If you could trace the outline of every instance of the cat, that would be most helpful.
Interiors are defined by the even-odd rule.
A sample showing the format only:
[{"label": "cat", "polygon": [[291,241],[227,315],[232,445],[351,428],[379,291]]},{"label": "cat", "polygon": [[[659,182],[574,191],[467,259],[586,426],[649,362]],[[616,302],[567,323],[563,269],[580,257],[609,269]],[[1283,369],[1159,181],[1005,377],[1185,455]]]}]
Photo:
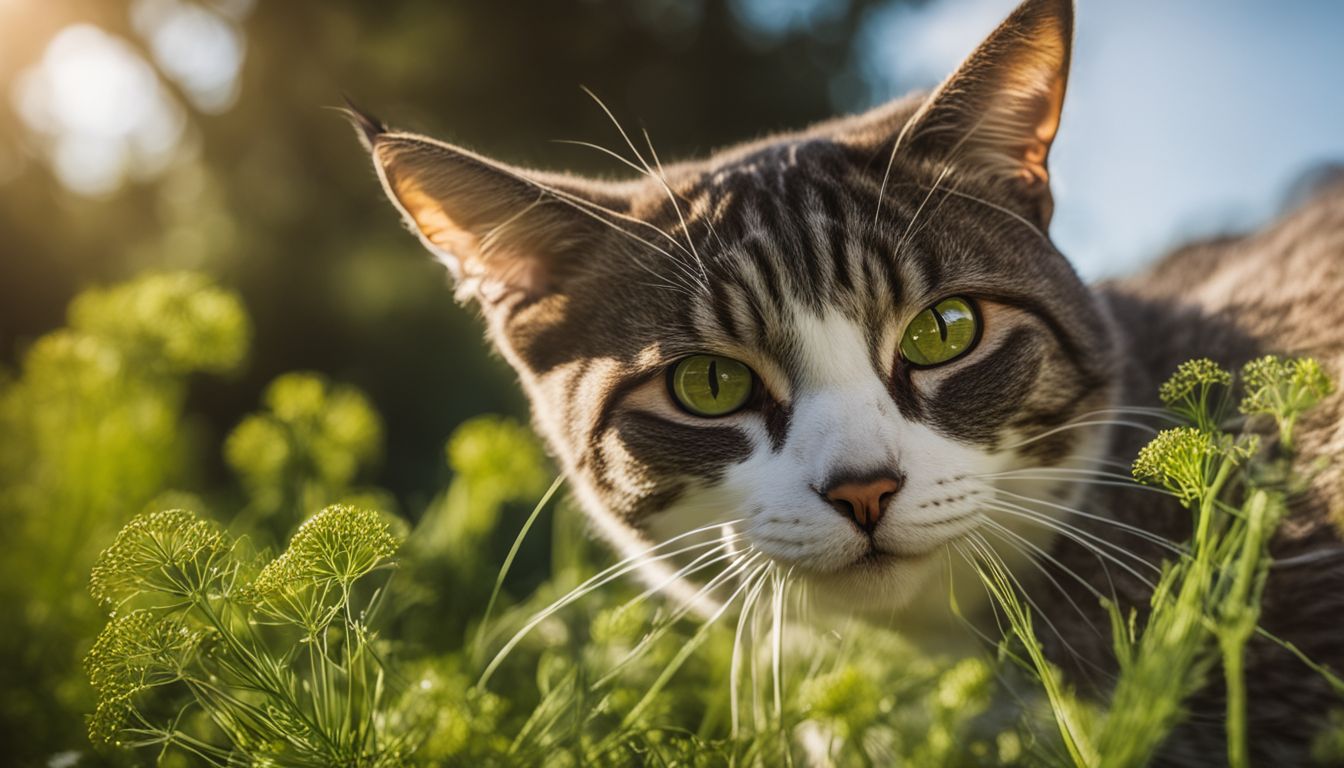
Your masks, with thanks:
[{"label": "cat", "polygon": [[[1157,385],[1183,360],[1205,355],[1233,367],[1265,351],[1313,355],[1338,379],[1344,350],[1344,185],[1331,186],[1263,233],[1189,246],[1135,277],[1087,287],[1047,236],[1053,207],[1047,154],[1059,128],[1072,48],[1071,0],[1026,0],[939,87],[876,108],[664,167],[653,158],[634,181],[606,181],[518,168],[351,113],[383,187],[413,232],[451,270],[459,299],[477,304],[496,348],[517,372],[533,407],[535,422],[600,534],[629,555],[710,532],[809,581],[817,602],[872,615],[892,614],[909,629],[940,625],[949,613],[946,590],[937,587],[951,547],[979,535],[1017,573],[1059,569],[1058,583],[1118,590],[1135,606],[1146,600],[1144,580],[1099,564],[1095,549],[1054,533],[1064,524],[1106,541],[1122,537],[1115,520],[1178,542],[1189,536],[1188,516],[1164,496],[1096,482],[1099,467],[1126,466],[1150,433],[1135,428],[1125,409],[1155,405]],[[1344,520],[1344,478],[1333,464],[1320,473],[1275,542],[1263,623],[1321,663],[1344,670],[1344,560],[1335,523]],[[1280,648],[1256,643],[1248,656],[1253,754],[1268,764],[1301,763],[1323,716],[1336,702],[1320,677]],[[1061,591],[1041,587],[1037,602],[1060,628],[1051,649],[1083,679],[1082,662],[1108,665],[1112,650],[1084,625],[1106,619],[1058,609]],[[1179,765],[1222,761],[1221,711],[1216,683],[1191,702],[1197,716],[1172,739],[1162,759]],[[1334,395],[1301,428],[1301,450],[1307,458],[1335,456],[1344,445],[1341,399]],[[1122,544],[1152,563],[1168,553],[1140,538]],[[974,593],[958,599],[974,611]]]}]

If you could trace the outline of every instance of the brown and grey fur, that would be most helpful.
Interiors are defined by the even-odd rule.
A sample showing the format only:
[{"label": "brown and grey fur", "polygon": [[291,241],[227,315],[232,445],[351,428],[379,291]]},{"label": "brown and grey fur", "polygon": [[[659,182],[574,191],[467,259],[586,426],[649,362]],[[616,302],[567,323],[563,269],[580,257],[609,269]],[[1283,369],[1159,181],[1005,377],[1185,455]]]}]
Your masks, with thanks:
[{"label": "brown and grey fur", "polygon": [[[825,419],[799,427],[799,407],[819,385],[800,316],[862,331],[863,358],[850,375],[882,387],[872,418],[903,424],[925,441],[1011,469],[1059,466],[1079,456],[1129,460],[1145,436],[1132,430],[1070,426],[1115,405],[1150,405],[1160,381],[1182,360],[1205,355],[1233,366],[1266,351],[1315,355],[1338,379],[1344,360],[1344,184],[1326,190],[1264,233],[1185,248],[1138,277],[1087,288],[1046,236],[1052,207],[1046,158],[1064,94],[1072,33],[1072,8],[1067,0],[1027,0],[941,87],[868,112],[725,150],[702,161],[663,166],[649,154],[640,180],[605,182],[519,169],[355,115],[388,193],[422,241],[452,269],[462,298],[478,303],[497,348],[515,368],[534,406],[535,421],[603,535],[630,551],[693,525],[675,518],[752,462],[790,453]],[[1344,669],[1344,559],[1335,524],[1344,518],[1341,468],[1331,464],[1280,535],[1266,599],[1265,626],[1333,669]],[[1318,676],[1279,648],[1255,646],[1250,670],[1254,752],[1268,764],[1298,762],[1331,697]],[[699,421],[674,413],[662,383],[670,364],[706,350],[746,361],[764,381],[742,417]],[[914,371],[894,354],[901,330],[914,313],[951,294],[975,298],[989,335],[972,355],[935,371]],[[1176,542],[1187,536],[1185,514],[1158,495],[1063,482],[1033,491],[1042,497],[1142,527]],[[763,551],[867,600],[891,586],[909,590],[912,577],[845,566],[802,545],[803,533],[787,548]],[[1042,587],[1037,598],[1063,635],[1047,639],[1080,671],[1107,665],[1109,650],[1054,590]],[[1166,759],[1182,764],[1217,761],[1222,741],[1216,689],[1195,701],[1196,717],[1169,747]],[[912,485],[920,445],[862,445],[838,472],[884,472]],[[1052,544],[1058,562],[1141,605],[1143,590],[1062,537]],[[1300,429],[1303,456],[1334,457],[1344,445],[1341,400],[1336,396]],[[936,514],[939,506],[969,505],[992,489],[964,473],[940,478],[905,514]],[[745,533],[821,525],[767,505],[755,505]],[[1123,544],[1155,561],[1164,553],[1131,539]],[[1095,535],[1116,538],[1116,528],[1093,524]],[[1071,604],[1091,601],[1077,584]]]}]

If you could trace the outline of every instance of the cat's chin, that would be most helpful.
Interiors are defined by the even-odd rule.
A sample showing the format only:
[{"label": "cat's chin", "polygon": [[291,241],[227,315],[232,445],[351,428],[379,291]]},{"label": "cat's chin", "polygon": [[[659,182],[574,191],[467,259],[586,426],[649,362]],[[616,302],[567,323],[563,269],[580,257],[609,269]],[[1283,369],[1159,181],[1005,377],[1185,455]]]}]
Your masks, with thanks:
[{"label": "cat's chin", "polygon": [[943,595],[942,604],[946,606],[946,592],[940,588],[938,575],[941,558],[935,553],[916,555],[902,555],[880,552],[872,552],[839,569],[824,571],[804,571],[803,576],[814,589],[816,606],[827,612],[850,614],[899,617],[921,603],[921,599],[932,590]]},{"label": "cat's chin", "polygon": [[882,554],[861,558],[847,567],[825,572],[804,572],[803,577],[808,583],[808,607],[810,615],[824,623],[832,617],[852,618],[897,630],[908,639],[943,652],[955,652],[975,646],[975,635],[967,630],[966,620],[976,621],[987,608],[983,586],[974,570],[961,558],[948,558],[942,550],[916,555]]}]

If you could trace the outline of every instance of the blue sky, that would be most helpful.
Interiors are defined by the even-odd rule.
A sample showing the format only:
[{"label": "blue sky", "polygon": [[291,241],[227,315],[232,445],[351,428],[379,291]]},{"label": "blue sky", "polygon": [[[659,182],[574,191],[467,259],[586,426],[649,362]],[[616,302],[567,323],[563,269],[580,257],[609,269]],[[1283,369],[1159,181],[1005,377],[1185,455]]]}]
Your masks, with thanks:
[{"label": "blue sky", "polygon": [[[1057,202],[1052,237],[1087,278],[1124,273],[1193,235],[1252,229],[1273,217],[1289,184],[1307,169],[1329,160],[1344,161],[1344,2],[1293,0],[1078,0],[1075,54],[1062,128],[1051,158]],[[868,79],[889,95],[937,82],[1016,5],[1015,0],[937,0],[917,9],[897,7],[875,13],[865,28],[859,63]]]}]

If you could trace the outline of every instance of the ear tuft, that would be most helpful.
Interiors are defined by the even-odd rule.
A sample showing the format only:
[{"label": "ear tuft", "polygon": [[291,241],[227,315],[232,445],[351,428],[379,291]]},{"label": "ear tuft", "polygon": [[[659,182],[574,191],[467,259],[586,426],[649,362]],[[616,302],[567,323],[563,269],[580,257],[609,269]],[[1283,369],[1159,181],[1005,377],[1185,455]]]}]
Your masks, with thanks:
[{"label": "ear tuft", "polygon": [[356,105],[349,96],[343,94],[344,107],[337,107],[336,110],[342,113],[354,128],[361,143],[368,150],[372,150],[373,144],[377,137],[388,132],[388,126],[380,120]]}]

